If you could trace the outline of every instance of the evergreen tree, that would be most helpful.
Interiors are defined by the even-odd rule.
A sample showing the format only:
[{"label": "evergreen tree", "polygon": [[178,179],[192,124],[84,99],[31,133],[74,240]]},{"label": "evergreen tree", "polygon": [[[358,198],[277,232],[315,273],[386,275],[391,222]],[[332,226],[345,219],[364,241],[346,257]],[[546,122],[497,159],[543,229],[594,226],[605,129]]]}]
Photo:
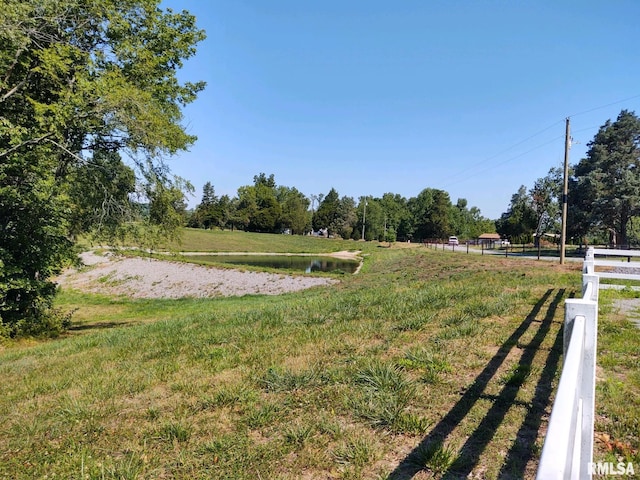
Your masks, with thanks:
[{"label": "evergreen tree", "polygon": [[640,120],[633,112],[622,110],[615,122],[607,121],[600,129],[588,146],[587,156],[575,166],[576,187],[583,190],[574,206],[579,208],[590,225],[594,228],[611,232],[614,243],[628,245],[628,226],[631,218],[640,214]]},{"label": "evergreen tree", "polygon": [[203,193],[201,202],[198,205],[190,221],[190,226],[198,228],[210,229],[218,226],[223,227],[225,221],[223,212],[219,201],[215,194],[215,190],[211,182],[206,182],[203,187]]},{"label": "evergreen tree", "polygon": [[328,229],[329,234],[335,234],[336,221],[338,217],[339,207],[339,193],[333,188],[331,188],[327,195],[323,198],[313,216],[312,222],[314,230]]}]

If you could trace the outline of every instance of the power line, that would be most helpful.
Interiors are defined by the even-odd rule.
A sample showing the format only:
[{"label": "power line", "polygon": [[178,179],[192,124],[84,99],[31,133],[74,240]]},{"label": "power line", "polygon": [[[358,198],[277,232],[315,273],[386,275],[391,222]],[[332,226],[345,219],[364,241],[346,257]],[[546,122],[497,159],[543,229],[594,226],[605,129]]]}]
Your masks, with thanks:
[{"label": "power line", "polygon": [[[509,158],[505,160],[491,165],[483,170],[473,172],[474,175],[484,173],[498,167],[506,164],[530,153],[538,149],[553,143],[565,137],[562,135],[551,139],[551,140],[533,147],[530,149],[515,156]],[[464,171],[467,177],[451,182],[445,184],[446,187],[460,183],[467,180],[470,180],[471,178],[468,170]]]},{"label": "power line", "polygon": [[639,94],[624,99],[612,102],[608,104],[592,108],[575,114],[568,116],[571,117],[579,116],[581,115],[605,108],[631,100],[638,98],[640,98],[640,94]]},{"label": "power line", "polygon": [[[549,141],[534,147],[524,152],[500,162],[492,164],[488,167],[478,171],[477,168],[527,142],[532,139],[565,122],[567,118],[583,115],[595,111],[635,99],[640,98],[639,94],[599,106],[595,107],[576,113],[554,123],[531,135],[515,143],[503,150],[443,179],[444,187],[457,184],[470,179],[471,175],[481,174],[508,163],[536,150],[565,137],[563,135],[556,137]],[[574,134],[595,128],[598,126],[574,130]],[[463,176],[462,180],[457,178]]]},{"label": "power line", "polygon": [[[516,143],[497,153],[478,162],[463,170],[461,170],[454,174],[444,178],[443,182],[445,182],[461,175],[467,176],[477,167],[479,167],[496,158],[506,153],[553,128],[565,120],[561,120],[552,124]],[[501,165],[530,152],[531,150],[510,159],[502,163],[494,164],[488,168],[475,173],[482,173],[496,166]],[[546,142],[545,144],[533,148],[532,151],[547,144]]]}]

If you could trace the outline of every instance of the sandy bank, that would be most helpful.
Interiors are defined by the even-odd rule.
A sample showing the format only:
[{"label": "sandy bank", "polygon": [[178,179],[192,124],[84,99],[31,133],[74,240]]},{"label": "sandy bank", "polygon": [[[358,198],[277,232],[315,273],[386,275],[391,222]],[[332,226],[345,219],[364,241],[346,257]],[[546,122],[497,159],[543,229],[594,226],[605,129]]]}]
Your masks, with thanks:
[{"label": "sandy bank", "polygon": [[174,262],[134,257],[120,257],[113,255],[101,256],[88,252],[82,255],[83,263],[88,266],[79,270],[72,269],[65,272],[56,279],[57,284],[84,291],[112,295],[122,295],[133,298],[166,298],[236,296],[251,294],[261,294],[274,295],[301,290],[313,287],[337,283],[337,280],[323,277],[281,275],[273,273],[243,271],[230,269],[222,269],[179,262]]}]

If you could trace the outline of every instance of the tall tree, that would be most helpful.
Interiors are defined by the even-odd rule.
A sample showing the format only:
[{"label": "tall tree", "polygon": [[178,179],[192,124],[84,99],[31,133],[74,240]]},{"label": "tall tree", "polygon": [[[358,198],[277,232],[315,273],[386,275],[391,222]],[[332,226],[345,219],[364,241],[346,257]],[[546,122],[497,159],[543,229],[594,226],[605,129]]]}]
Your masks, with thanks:
[{"label": "tall tree", "polygon": [[276,195],[276,186],[273,173],[267,180],[263,173],[258,176],[254,177],[254,183],[256,206],[255,214],[250,219],[248,229],[252,231],[274,233],[277,229],[279,220],[280,220],[282,210]]},{"label": "tall tree", "polygon": [[451,211],[452,205],[448,193],[438,189],[426,188],[419,193],[418,196],[409,200],[409,207],[414,218],[415,226],[415,235],[420,239],[442,239],[448,237],[452,232],[452,226]]},{"label": "tall tree", "polygon": [[[175,188],[162,159],[186,148],[195,140],[181,125],[181,108],[194,100],[204,83],[179,83],[176,73],[184,60],[194,55],[196,44],[204,38],[204,33],[195,27],[195,18],[186,12],[176,13],[159,9],[160,0],[95,0],[87,3],[74,0],[43,0],[30,2],[3,0],[0,22],[0,215],[3,219],[0,234],[0,321],[14,332],[22,325],[42,325],[55,290],[50,279],[73,254],[73,235],[91,230],[111,235],[122,225],[130,206],[131,172],[135,172],[139,191],[153,194],[153,204],[177,207]],[[127,155],[128,169],[115,153]],[[168,209],[160,208],[155,211],[168,213]]]},{"label": "tall tree", "polygon": [[340,198],[338,192],[333,188],[331,188],[327,195],[323,197],[316,211],[313,216],[312,222],[314,230],[328,229],[329,233],[332,234],[336,233],[335,230],[336,222],[339,212],[339,204]]},{"label": "tall tree", "polygon": [[217,203],[220,216],[220,225],[222,228],[226,228],[230,226],[233,228],[231,221],[233,217],[235,210],[235,205],[234,200],[225,194],[219,198]]},{"label": "tall tree", "polygon": [[257,186],[262,185],[272,189],[276,189],[276,184],[274,174],[270,174],[268,178],[265,173],[261,173],[254,176],[254,185]]},{"label": "tall tree", "polygon": [[561,216],[561,198],[563,186],[563,171],[559,168],[555,167],[550,169],[546,176],[536,180],[533,187],[529,192],[531,199],[531,205],[536,215],[536,231],[537,237],[545,233],[559,233]]},{"label": "tall tree", "polygon": [[480,211],[476,206],[469,208],[467,199],[459,198],[456,203],[452,208],[452,232],[459,237],[467,239],[476,238],[483,233],[491,233],[495,231],[495,224],[490,220],[482,216]]},{"label": "tall tree", "polygon": [[236,218],[244,224],[244,228],[250,231],[257,232],[273,233],[277,231],[281,215],[282,209],[277,197],[276,185],[273,173],[268,178],[263,172],[258,175],[254,176],[254,185],[240,187],[238,190],[238,207],[236,213]]},{"label": "tall tree", "polygon": [[496,222],[496,230],[501,236],[509,238],[513,241],[526,242],[531,241],[533,233],[537,230],[538,218],[533,206],[532,198],[528,195],[526,187],[522,184],[517,193],[512,196],[510,205],[508,210],[502,214],[500,218]]},{"label": "tall tree", "polygon": [[281,207],[281,218],[279,222],[282,229],[289,229],[292,234],[302,234],[309,230],[311,218],[308,209],[311,202],[301,193],[295,187],[291,188],[283,186],[279,186],[276,193],[277,199]]},{"label": "tall tree", "polygon": [[215,194],[215,190],[213,185],[209,181],[204,184],[203,188],[203,192],[202,199],[200,205],[207,208],[214,206],[217,200],[217,198]]},{"label": "tall tree", "polygon": [[330,231],[335,231],[341,238],[346,239],[351,238],[357,223],[357,217],[355,201],[352,197],[344,196],[339,199],[336,218],[330,227]]},{"label": "tall tree", "polygon": [[567,233],[568,237],[577,239],[581,245],[585,241],[588,234],[592,231],[595,226],[590,223],[594,220],[591,214],[591,206],[596,194],[594,186],[588,176],[577,178],[571,175],[568,180],[568,196]]},{"label": "tall tree", "polygon": [[[118,225],[131,220],[136,217],[131,208],[132,195],[136,189],[135,172],[129,167],[124,164],[118,152],[96,150],[90,162],[80,165],[71,172],[69,186],[69,195],[73,202],[74,208],[70,218],[70,232],[73,236],[93,230],[113,234],[118,232]],[[90,184],[94,188],[87,188]]]},{"label": "tall tree", "polygon": [[[398,194],[394,194],[389,192],[382,195],[380,202],[384,215],[384,233],[385,239],[391,237],[395,242],[396,236],[406,240],[410,232],[408,226],[411,216],[407,206],[407,199]],[[387,235],[391,231],[393,235]]]},{"label": "tall tree", "polygon": [[362,239],[363,221],[365,222],[364,228],[365,240],[381,240],[384,238],[385,222],[385,215],[381,204],[380,199],[372,197],[361,197],[358,208],[357,216],[358,214],[357,224],[353,230],[351,237],[354,239]]},{"label": "tall tree", "polygon": [[221,204],[215,193],[214,187],[210,182],[206,182],[203,187],[203,193],[201,202],[197,206],[189,222],[189,226],[208,229],[215,227],[223,227],[225,222],[224,213]]},{"label": "tall tree", "polygon": [[575,166],[576,183],[585,187],[585,193],[589,192],[592,198],[581,200],[585,207],[589,204],[587,218],[594,227],[610,231],[614,242],[620,244],[628,244],[627,230],[630,219],[640,214],[640,120],[633,112],[622,110],[615,122],[607,121],[600,129],[588,146],[587,156]]},{"label": "tall tree", "polygon": [[238,188],[237,195],[237,201],[236,210],[234,218],[234,224],[241,229],[247,229],[257,211],[256,191],[254,186],[246,185]]}]

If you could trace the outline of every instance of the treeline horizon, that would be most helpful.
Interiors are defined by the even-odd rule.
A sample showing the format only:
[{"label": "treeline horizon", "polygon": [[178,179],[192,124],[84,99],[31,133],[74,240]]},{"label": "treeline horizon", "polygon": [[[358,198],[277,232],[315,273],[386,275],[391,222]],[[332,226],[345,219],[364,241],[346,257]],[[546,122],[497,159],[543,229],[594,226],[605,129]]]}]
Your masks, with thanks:
[{"label": "treeline horizon", "polygon": [[[561,168],[551,168],[546,176],[536,180],[530,190],[523,184],[513,196],[505,212],[496,221],[483,217],[479,208],[469,207],[466,199],[460,198],[453,204],[447,191],[426,187],[417,196],[408,198],[389,192],[380,197],[362,196],[356,201],[352,197],[342,196],[332,187],[328,193],[306,196],[294,187],[278,186],[272,173],[268,178],[264,172],[254,176],[254,184],[240,187],[236,197],[216,196],[212,182],[205,183],[202,200],[191,212],[185,209],[186,225],[197,228],[227,228],[258,232],[304,234],[317,230],[346,239],[395,241],[431,239],[444,239],[452,235],[465,239],[477,238],[482,233],[497,233],[515,243],[533,243],[547,233],[557,239],[561,232],[564,173]],[[640,244],[640,118],[633,112],[623,109],[615,120],[607,120],[589,144],[586,156],[568,168],[567,223],[567,238],[575,243],[604,243],[627,246]]]},{"label": "treeline horizon", "polygon": [[331,188],[328,192],[306,196],[295,187],[277,185],[274,174],[261,173],[253,177],[253,185],[240,186],[236,196],[223,195],[218,197],[211,182],[205,182],[201,201],[195,208],[185,211],[186,227],[210,229],[216,228],[268,233],[287,233],[301,235],[316,232],[345,239],[357,239],[387,241],[401,241],[446,238],[453,235],[463,238],[476,238],[482,233],[495,233],[495,222],[482,216],[479,207],[469,207],[466,199],[460,198],[453,204],[448,193],[439,189],[425,188],[417,196],[408,198],[401,195],[389,192],[380,196],[360,196],[357,202],[353,197],[341,196],[335,188]]}]

